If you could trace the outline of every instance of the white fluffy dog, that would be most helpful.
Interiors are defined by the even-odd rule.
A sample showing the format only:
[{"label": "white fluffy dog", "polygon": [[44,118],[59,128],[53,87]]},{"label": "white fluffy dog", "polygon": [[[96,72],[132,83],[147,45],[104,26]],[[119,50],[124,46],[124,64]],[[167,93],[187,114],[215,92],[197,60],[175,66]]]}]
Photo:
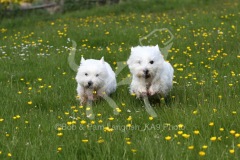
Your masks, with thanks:
[{"label": "white fluffy dog", "polygon": [[107,62],[105,62],[103,57],[102,56],[101,60],[89,59],[85,60],[82,56],[81,60],[76,77],[77,84],[77,92],[82,105],[83,104],[88,100],[94,100],[100,96],[101,98],[104,94],[108,95],[116,90],[116,86],[117,86],[116,82],[116,78],[115,74],[110,66]]},{"label": "white fluffy dog", "polygon": [[137,98],[142,97],[150,95],[151,96],[156,94],[160,94],[161,96],[166,97],[171,89],[173,84],[173,75],[174,71],[173,68],[170,63],[166,62],[163,57],[163,56],[160,51],[158,45],[154,46],[142,46],[132,47],[131,50],[131,54],[127,62],[129,68],[132,75],[132,81],[130,87],[130,91],[132,94],[136,94]]}]

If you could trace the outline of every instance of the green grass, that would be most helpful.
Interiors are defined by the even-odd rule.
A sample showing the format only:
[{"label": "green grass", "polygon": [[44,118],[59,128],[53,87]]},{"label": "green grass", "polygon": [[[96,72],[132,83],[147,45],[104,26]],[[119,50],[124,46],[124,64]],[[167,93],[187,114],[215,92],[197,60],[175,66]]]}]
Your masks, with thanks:
[{"label": "green grass", "polygon": [[[240,120],[239,97],[240,93],[239,80],[240,73],[239,69],[240,51],[239,44],[240,40],[239,25],[240,8],[238,0],[224,1],[200,1],[186,0],[181,3],[173,0],[160,3],[148,1],[135,5],[128,2],[116,6],[99,8],[60,15],[39,17],[35,16],[25,16],[14,19],[5,19],[1,21],[0,30],[0,95],[1,99],[0,120],[0,159],[109,159],[230,159],[240,159]],[[112,109],[105,100],[94,101],[93,109],[97,117],[93,120],[86,118],[85,113],[86,106],[79,107],[79,103],[76,99],[76,90],[75,73],[69,66],[67,61],[72,45],[71,40],[77,41],[77,49],[75,60],[78,65],[82,54],[86,58],[94,58],[98,59],[104,56],[106,61],[117,71],[117,61],[123,64],[129,56],[131,47],[139,44],[139,39],[154,30],[155,29],[168,28],[174,35],[173,45],[169,52],[168,59],[175,69],[174,87],[171,93],[171,103],[167,104],[162,100],[149,100],[158,116],[151,120],[143,105],[143,101],[131,96],[128,91],[128,85],[119,86],[116,91],[111,97],[122,111],[118,115],[114,115]],[[163,47],[162,42],[167,42],[169,35],[161,32],[153,41]],[[118,74],[117,81],[121,81],[129,75],[127,66]],[[199,156],[200,151],[204,152],[206,156]],[[103,127],[109,127],[115,130],[108,130]],[[216,137],[215,142],[209,139]],[[125,127],[131,123],[131,128]],[[204,144],[208,148],[203,148]]]}]

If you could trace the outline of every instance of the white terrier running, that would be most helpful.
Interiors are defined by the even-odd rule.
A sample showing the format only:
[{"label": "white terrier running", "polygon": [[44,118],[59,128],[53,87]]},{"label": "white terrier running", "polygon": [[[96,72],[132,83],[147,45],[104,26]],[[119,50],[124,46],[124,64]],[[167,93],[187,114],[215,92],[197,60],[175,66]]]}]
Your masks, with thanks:
[{"label": "white terrier running", "polygon": [[108,95],[116,90],[116,85],[117,87],[115,74],[110,66],[107,62],[105,62],[103,57],[99,60],[90,59],[86,60],[85,60],[82,56],[80,65],[75,79],[76,79],[78,85],[77,86],[77,92],[82,105],[83,104],[88,100],[94,100],[100,96],[101,97],[105,95],[105,94]]},{"label": "white terrier running", "polygon": [[144,97],[149,95],[151,96],[156,94],[160,94],[161,96],[166,97],[171,89],[173,84],[173,72],[174,72],[173,68],[170,63],[166,62],[163,57],[163,56],[160,51],[158,45],[154,46],[142,46],[132,47],[131,50],[131,54],[127,62],[129,68],[132,75],[132,82],[130,86],[130,91],[132,94],[136,94],[137,97]]}]

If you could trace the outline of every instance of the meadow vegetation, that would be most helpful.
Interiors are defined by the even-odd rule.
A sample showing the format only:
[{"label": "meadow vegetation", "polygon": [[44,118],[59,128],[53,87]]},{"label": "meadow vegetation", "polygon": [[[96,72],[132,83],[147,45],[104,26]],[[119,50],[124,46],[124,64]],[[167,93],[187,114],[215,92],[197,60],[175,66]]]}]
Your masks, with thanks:
[{"label": "meadow vegetation", "polygon": [[[3,19],[0,23],[0,95],[1,99],[0,118],[0,159],[102,159],[193,159],[240,159],[240,87],[239,82],[240,78],[240,50],[239,46],[240,38],[239,28],[240,24],[240,2],[236,0],[224,1],[225,0],[211,1],[184,0],[156,1],[151,0],[135,3],[128,1],[117,5],[98,7],[88,10],[71,12],[60,15],[25,15],[21,17]],[[145,110],[143,101],[129,94],[128,85],[118,86],[117,90],[111,97],[119,107],[118,115],[113,114],[113,110],[106,101],[100,100],[93,103],[93,110],[96,116],[94,120],[86,117],[86,106],[80,106],[76,98],[76,89],[75,72],[69,67],[68,57],[72,47],[72,40],[77,44],[75,60],[78,65],[81,57],[99,59],[103,56],[117,72],[120,66],[125,66],[116,77],[119,83],[131,75],[125,63],[129,56],[131,47],[139,45],[139,38],[145,36],[155,29],[168,28],[174,36],[173,45],[169,50],[167,60],[175,67],[174,87],[170,95],[170,102],[166,103],[163,99],[149,100],[158,116],[154,119]],[[170,38],[167,32],[159,32],[153,40],[144,42],[147,46],[157,44],[164,49],[164,43]]]}]

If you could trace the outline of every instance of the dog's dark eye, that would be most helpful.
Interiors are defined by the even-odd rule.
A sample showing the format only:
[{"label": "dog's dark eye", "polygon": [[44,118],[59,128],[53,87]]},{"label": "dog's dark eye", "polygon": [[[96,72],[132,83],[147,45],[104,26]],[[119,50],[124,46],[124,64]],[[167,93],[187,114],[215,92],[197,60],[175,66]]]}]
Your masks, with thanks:
[{"label": "dog's dark eye", "polygon": [[86,74],[85,72],[85,76],[88,76],[87,72]]},{"label": "dog's dark eye", "polygon": [[140,59],[139,61],[137,61],[138,64],[142,64],[141,63]]},{"label": "dog's dark eye", "polygon": [[152,64],[155,62],[151,60],[149,63]]},{"label": "dog's dark eye", "polygon": [[96,77],[100,76],[98,75],[100,74],[96,74]]}]

